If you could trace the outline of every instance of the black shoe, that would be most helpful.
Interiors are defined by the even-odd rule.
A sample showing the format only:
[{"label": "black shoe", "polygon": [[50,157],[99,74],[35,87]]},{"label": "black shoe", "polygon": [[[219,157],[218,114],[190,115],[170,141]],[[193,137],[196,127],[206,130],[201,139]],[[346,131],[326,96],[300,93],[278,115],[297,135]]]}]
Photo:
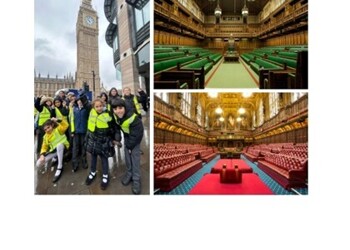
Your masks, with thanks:
[{"label": "black shoe", "polygon": [[140,194],[141,192],[141,185],[140,181],[133,181],[132,190],[133,194]]},{"label": "black shoe", "polygon": [[73,165],[72,170],[72,172],[76,172],[78,169],[78,165]]},{"label": "black shoe", "polygon": [[91,172],[90,172],[88,176],[85,181],[86,186],[87,185],[90,185],[92,183],[96,176],[96,172],[94,176]]},{"label": "black shoe", "polygon": [[131,176],[130,176],[126,174],[122,177],[121,183],[125,186],[127,186],[131,181]]},{"label": "black shoe", "polygon": [[56,183],[60,178],[62,174],[63,170],[63,168],[61,169],[57,169],[56,172],[57,174],[57,171],[60,171],[59,175],[56,175],[56,173],[53,179],[53,183]]},{"label": "black shoe", "polygon": [[[101,184],[101,189],[104,190],[106,189],[109,183],[109,177],[105,178],[107,177],[102,177]],[[103,181],[106,180],[106,182]]]}]

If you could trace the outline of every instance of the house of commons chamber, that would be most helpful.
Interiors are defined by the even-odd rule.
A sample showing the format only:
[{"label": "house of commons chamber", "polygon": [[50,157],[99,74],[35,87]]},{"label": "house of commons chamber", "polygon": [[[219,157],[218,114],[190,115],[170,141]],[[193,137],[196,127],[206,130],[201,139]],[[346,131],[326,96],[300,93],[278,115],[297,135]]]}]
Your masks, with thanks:
[{"label": "house of commons chamber", "polygon": [[154,89],[204,89],[219,88],[278,89],[308,89],[308,0],[154,0]]}]

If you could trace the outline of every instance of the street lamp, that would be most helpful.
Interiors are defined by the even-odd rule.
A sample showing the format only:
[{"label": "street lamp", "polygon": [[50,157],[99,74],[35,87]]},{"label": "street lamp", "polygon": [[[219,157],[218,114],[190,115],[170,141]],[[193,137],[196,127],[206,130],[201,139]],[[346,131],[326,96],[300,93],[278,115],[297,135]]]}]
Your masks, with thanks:
[{"label": "street lamp", "polygon": [[92,70],[93,80],[93,84],[94,98],[95,96],[95,74],[94,70]]}]

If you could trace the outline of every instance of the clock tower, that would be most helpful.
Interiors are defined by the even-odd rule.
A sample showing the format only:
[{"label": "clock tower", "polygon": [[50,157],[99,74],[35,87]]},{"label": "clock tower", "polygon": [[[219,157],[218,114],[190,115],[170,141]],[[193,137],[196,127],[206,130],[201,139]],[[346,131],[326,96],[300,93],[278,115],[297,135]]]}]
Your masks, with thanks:
[{"label": "clock tower", "polygon": [[76,87],[78,89],[82,88],[85,81],[89,86],[90,91],[93,91],[93,96],[94,98],[100,94],[100,86],[99,63],[99,55],[98,36],[99,32],[98,19],[97,12],[93,9],[91,4],[91,0],[82,0],[78,15],[76,26],[77,57]]}]

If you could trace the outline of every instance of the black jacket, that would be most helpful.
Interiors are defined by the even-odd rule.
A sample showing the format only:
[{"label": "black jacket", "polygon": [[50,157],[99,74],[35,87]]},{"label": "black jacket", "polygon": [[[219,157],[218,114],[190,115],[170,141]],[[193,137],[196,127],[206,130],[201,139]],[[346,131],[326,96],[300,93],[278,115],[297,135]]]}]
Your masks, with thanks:
[{"label": "black jacket", "polygon": [[[137,145],[141,143],[143,137],[143,133],[144,129],[143,127],[142,120],[138,117],[140,116],[136,116],[134,120],[130,125],[129,123],[129,133],[125,133],[123,130],[124,138],[124,143],[126,148],[131,150]],[[114,115],[114,119],[116,119],[115,134],[115,140],[119,142],[121,141],[121,132],[122,130],[120,126],[123,122],[131,117],[134,113],[131,109],[129,112],[125,114],[123,118],[121,118],[121,119]]]},{"label": "black jacket", "polygon": [[[134,102],[134,96],[135,95],[131,94],[128,96],[123,96],[124,101],[125,99],[126,111],[131,111],[137,114],[137,115],[141,115],[138,112]],[[137,98],[136,99],[137,101]]]},{"label": "black jacket", "polygon": [[92,154],[100,155],[104,155],[105,157],[109,157],[110,155],[109,154],[110,146],[115,133],[114,130],[114,126],[115,122],[113,120],[109,122],[108,123],[109,128],[98,128],[96,127],[94,132],[92,132],[88,130],[87,131],[85,139],[86,147],[86,151]]}]

